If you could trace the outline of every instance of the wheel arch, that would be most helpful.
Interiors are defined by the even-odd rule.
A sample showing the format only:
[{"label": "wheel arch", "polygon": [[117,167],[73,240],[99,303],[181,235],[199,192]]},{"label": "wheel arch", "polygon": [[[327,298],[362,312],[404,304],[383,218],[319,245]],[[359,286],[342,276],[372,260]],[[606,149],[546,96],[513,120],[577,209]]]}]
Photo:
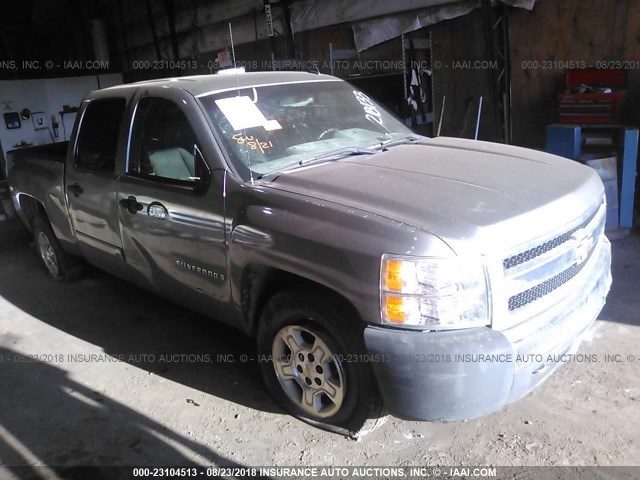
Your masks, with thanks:
[{"label": "wheel arch", "polygon": [[294,273],[274,267],[254,263],[246,266],[243,271],[241,279],[240,300],[242,315],[250,335],[255,337],[263,309],[271,297],[280,292],[297,289],[313,292],[323,297],[339,303],[345,310],[351,314],[352,318],[360,322],[364,322],[353,304],[341,293],[327,286]]},{"label": "wheel arch", "polygon": [[31,231],[33,230],[33,223],[36,217],[43,215],[49,222],[49,217],[45,207],[42,202],[41,202],[32,196],[21,192],[17,197],[18,208],[17,213],[24,225]]}]

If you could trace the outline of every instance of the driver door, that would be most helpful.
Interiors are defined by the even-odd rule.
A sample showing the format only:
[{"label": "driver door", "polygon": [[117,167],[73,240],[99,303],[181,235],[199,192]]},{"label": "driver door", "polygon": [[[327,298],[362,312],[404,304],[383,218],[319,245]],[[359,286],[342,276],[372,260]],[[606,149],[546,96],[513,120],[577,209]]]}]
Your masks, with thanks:
[{"label": "driver door", "polygon": [[118,180],[117,195],[123,250],[127,264],[138,272],[153,289],[191,308],[213,316],[224,316],[229,294],[224,227],[224,209],[223,186],[225,172],[218,164],[211,134],[193,98],[181,90],[148,88],[137,98],[128,155],[125,170]]}]

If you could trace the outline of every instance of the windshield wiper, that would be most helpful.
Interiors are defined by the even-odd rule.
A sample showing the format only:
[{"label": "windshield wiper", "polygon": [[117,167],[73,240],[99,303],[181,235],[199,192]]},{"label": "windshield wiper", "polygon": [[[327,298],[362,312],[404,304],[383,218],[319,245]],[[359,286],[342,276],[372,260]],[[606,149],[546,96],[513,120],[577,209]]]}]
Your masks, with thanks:
[{"label": "windshield wiper", "polygon": [[370,155],[376,153],[376,150],[368,148],[352,147],[345,147],[320,154],[307,159],[300,160],[297,165],[307,165],[315,163],[319,161],[323,161],[335,157],[341,157],[349,155]]},{"label": "windshield wiper", "polygon": [[424,138],[418,135],[406,135],[401,137],[389,140],[381,143],[374,148],[377,150],[384,150],[387,148],[398,145],[412,142],[417,141]]},{"label": "windshield wiper", "polygon": [[287,171],[294,170],[303,166],[311,165],[317,163],[323,162],[329,159],[336,157],[336,159],[346,156],[353,155],[369,155],[377,153],[379,151],[371,148],[347,147],[334,150],[295,162],[294,164],[266,173],[260,175],[256,178],[261,179],[269,176]]}]

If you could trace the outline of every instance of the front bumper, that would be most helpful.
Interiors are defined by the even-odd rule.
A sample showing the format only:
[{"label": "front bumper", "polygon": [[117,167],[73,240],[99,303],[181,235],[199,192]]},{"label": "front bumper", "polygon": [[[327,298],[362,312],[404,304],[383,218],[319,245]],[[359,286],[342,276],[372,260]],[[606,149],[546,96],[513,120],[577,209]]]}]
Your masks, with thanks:
[{"label": "front bumper", "polygon": [[364,333],[367,350],[377,361],[373,363],[374,373],[387,408],[392,415],[403,419],[441,421],[457,421],[471,419],[491,413],[523,397],[548,377],[577,350],[584,333],[593,323],[604,305],[611,283],[611,248],[607,239],[603,236],[591,267],[582,272],[576,284],[581,286],[558,304],[523,324],[501,332],[486,327],[455,331],[431,332],[417,332],[370,326],[366,328]]}]

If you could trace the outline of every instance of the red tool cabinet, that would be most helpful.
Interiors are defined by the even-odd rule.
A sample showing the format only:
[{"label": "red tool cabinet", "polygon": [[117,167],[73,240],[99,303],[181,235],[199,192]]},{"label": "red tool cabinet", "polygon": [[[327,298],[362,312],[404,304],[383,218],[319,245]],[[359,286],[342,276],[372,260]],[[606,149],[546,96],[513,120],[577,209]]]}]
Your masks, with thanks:
[{"label": "red tool cabinet", "polygon": [[575,69],[565,71],[565,77],[567,89],[579,88],[582,84],[595,90],[599,87],[608,87],[612,89],[611,93],[590,92],[578,93],[562,93],[558,95],[558,102],[559,122],[569,124],[611,124],[619,121],[625,98],[627,81],[627,71],[622,69]]}]

